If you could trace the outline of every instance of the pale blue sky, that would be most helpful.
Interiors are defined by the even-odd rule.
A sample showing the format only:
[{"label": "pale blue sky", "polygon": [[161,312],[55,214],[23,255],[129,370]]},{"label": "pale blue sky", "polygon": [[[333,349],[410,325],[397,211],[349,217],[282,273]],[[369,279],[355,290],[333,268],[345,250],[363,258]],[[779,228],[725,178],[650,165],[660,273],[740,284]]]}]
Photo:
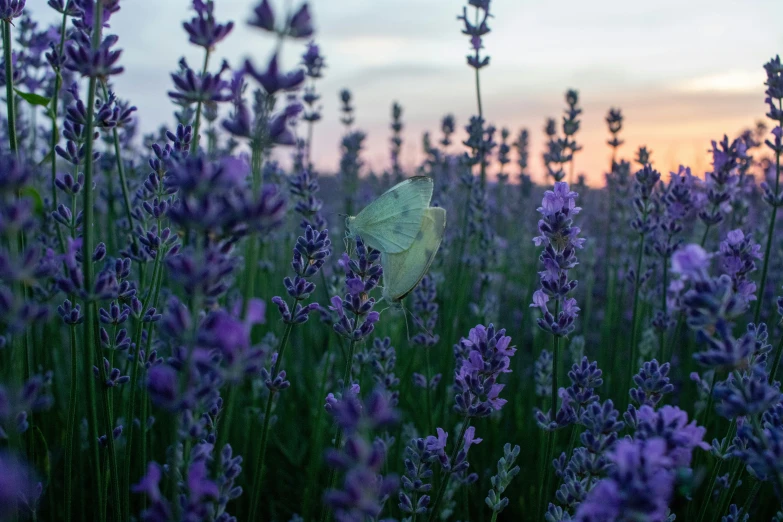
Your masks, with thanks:
[{"label": "pale blue sky", "polygon": [[[562,114],[564,90],[571,87],[579,89],[585,111],[581,139],[586,148],[577,159],[577,170],[586,170],[592,179],[601,179],[606,157],[604,116],[610,106],[620,106],[626,116],[626,155],[636,144],[649,143],[661,170],[683,163],[706,169],[704,153],[709,138],[735,132],[764,116],[762,63],[783,50],[783,0],[659,0],[652,2],[611,0],[579,1],[492,0],[491,33],[484,42],[493,61],[482,72],[482,91],[486,117],[498,126],[529,127],[533,138],[533,170],[540,173],[541,130],[545,118]],[[456,19],[464,2],[452,0],[316,0],[311,3],[319,43],[329,65],[318,88],[324,97],[324,119],[317,127],[314,151],[323,170],[336,168],[339,136],[338,91],[345,86],[354,91],[357,126],[369,132],[367,161],[378,170],[387,164],[390,104],[396,99],[404,106],[405,136],[402,163],[410,165],[418,158],[423,130],[438,131],[441,115],[454,113],[461,128],[476,109],[472,70],[464,63],[469,44]],[[138,106],[144,132],[171,121],[173,108],[165,93],[172,87],[169,75],[183,54],[194,67],[202,61],[202,51],[190,45],[180,23],[190,16],[190,0],[121,0],[122,10],[113,18],[111,31],[119,35],[126,73],[115,80],[117,93]],[[245,25],[256,0],[216,0],[217,18],[236,21],[235,31],[217,48],[215,68],[223,56],[234,66],[249,56],[260,66],[266,63],[274,40],[268,35]],[[43,0],[28,0],[28,6],[38,20],[53,21],[57,19]],[[286,42],[284,66],[293,66],[304,48],[304,41]]]}]

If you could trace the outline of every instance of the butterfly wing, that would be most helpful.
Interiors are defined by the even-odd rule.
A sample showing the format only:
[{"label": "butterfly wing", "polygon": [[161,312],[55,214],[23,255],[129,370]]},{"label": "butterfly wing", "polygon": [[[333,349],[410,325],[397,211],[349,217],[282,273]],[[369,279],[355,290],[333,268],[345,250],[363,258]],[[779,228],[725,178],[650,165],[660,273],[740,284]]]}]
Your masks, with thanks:
[{"label": "butterfly wing", "polygon": [[421,225],[413,243],[408,250],[398,253],[382,252],[381,257],[384,283],[383,296],[390,303],[399,302],[416,287],[426,273],[433,261],[442,241],[445,232],[446,212],[444,208],[432,207],[425,210]]},{"label": "butterfly wing", "polygon": [[426,176],[417,176],[408,179],[391,188],[362,210],[357,216],[348,218],[347,226],[349,237],[360,236],[371,247],[382,252],[399,253],[409,249],[421,227],[422,220],[431,200],[433,189],[432,179]]}]

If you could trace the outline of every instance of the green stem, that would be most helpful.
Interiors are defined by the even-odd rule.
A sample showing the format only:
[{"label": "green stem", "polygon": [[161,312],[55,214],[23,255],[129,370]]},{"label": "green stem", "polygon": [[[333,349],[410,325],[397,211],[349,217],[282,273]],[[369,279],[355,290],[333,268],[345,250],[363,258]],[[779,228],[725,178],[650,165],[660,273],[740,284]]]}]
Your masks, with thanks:
[{"label": "green stem", "polygon": [[428,433],[433,433],[435,432],[433,424],[434,420],[433,417],[430,382],[431,376],[430,349],[429,347],[424,347],[426,364],[426,374],[427,384],[425,392],[426,394],[427,421]]},{"label": "green stem", "polygon": [[714,515],[713,520],[715,522],[719,521],[731,503],[731,501],[737,488],[743,467],[738,459],[734,463],[734,464],[729,485],[726,491],[723,491],[720,496],[718,504],[718,508]]},{"label": "green stem", "polygon": [[[255,295],[255,279],[258,268],[258,243],[259,239],[251,233],[248,238],[246,247],[248,252],[245,268],[246,273],[242,306],[242,316],[246,313],[249,300]],[[251,167],[253,194],[258,195],[260,188],[262,171],[264,159],[264,148],[262,140],[255,140],[251,152]]]},{"label": "green stem", "polygon": [[[347,356],[346,357],[346,364],[343,375],[343,389],[346,390],[349,388],[349,381],[355,349],[356,341],[351,339]],[[336,470],[331,468],[327,482],[328,488],[326,489],[331,490],[334,486],[336,475]],[[337,434],[335,438],[335,442],[334,447],[339,450],[342,443],[343,432],[338,428]],[[327,520],[329,516],[329,513],[325,506],[321,515],[321,520]],[[354,329],[359,322],[358,316],[356,317],[354,323]]]},{"label": "green stem", "polygon": [[313,491],[317,489],[315,477],[318,469],[318,465],[321,461],[322,437],[324,430],[320,429],[323,416],[324,409],[321,403],[325,393],[329,371],[331,367],[330,362],[330,357],[327,352],[324,362],[324,366],[321,376],[321,384],[319,389],[316,419],[313,428],[315,435],[313,458],[309,460],[307,475],[304,505],[304,514],[305,520],[311,520],[310,515],[311,511]]},{"label": "green stem", "polygon": [[[200,99],[197,104],[197,107],[190,151],[191,153],[195,154],[199,146],[199,137],[200,123],[203,103]],[[206,48],[202,72],[202,78],[206,73],[211,52],[209,48]]]},{"label": "green stem", "polygon": [[[768,228],[767,239],[760,283],[758,288],[758,292],[754,316],[754,323],[758,324],[760,316],[762,303],[767,279],[769,262],[774,236],[774,232],[778,206],[773,204],[772,208],[772,212]],[[781,163],[781,156],[780,152],[776,152],[776,168],[775,193],[775,201],[779,194],[780,185]],[[778,100],[782,107],[783,107],[783,100]]]},{"label": "green stem", "polygon": [[[475,68],[475,82],[477,105],[479,118],[483,118],[483,110],[481,96],[479,68]],[[482,189],[484,189],[486,184],[486,164],[485,155],[482,153],[480,168],[480,180]],[[475,20],[476,26],[478,26],[480,13],[480,9],[476,6]],[[477,63],[479,59],[479,51],[476,48],[474,56]]]},{"label": "green stem", "polygon": [[[754,434],[761,442],[768,455],[772,453],[766,436],[763,431],[759,417],[759,415],[753,415],[751,418]],[[772,474],[772,481],[776,486],[777,493],[783,492],[783,472],[782,474],[779,467]]]},{"label": "green stem", "polygon": [[[698,522],[703,522],[707,510],[711,503],[711,498],[717,478],[724,461],[721,458],[714,466],[705,492],[706,498],[703,499],[698,517]],[[692,501],[690,505],[694,505]]]},{"label": "green stem", "polygon": [[774,382],[780,364],[781,358],[781,354],[783,351],[783,334],[782,334],[778,344],[772,366],[771,367],[769,375],[769,382]]},{"label": "green stem", "polygon": [[[133,422],[136,412],[137,388],[140,362],[139,360],[141,340],[144,323],[139,319],[136,329],[133,346],[136,351],[132,353],[130,389],[130,394],[125,417],[128,428],[127,441],[125,451],[125,475],[123,484],[125,489],[124,520],[128,519],[130,511],[130,481],[134,434]],[[160,259],[164,254],[158,250],[155,258],[150,289],[142,304],[142,314],[146,313],[150,301],[155,293],[157,298],[157,290],[159,282],[159,275]],[[141,418],[140,427],[143,431],[145,427],[145,419]]]},{"label": "green stem", "polygon": [[659,359],[662,365],[666,359],[664,359],[665,343],[668,321],[668,307],[667,298],[668,276],[668,258],[663,258],[663,284],[661,302],[663,314],[664,327],[661,329],[659,337]]},{"label": "green stem", "polygon": [[[268,436],[273,400],[277,391],[270,389],[266,405],[260,441],[260,450],[256,460],[251,501],[250,517],[247,520],[259,520],[258,511],[260,500],[263,495],[261,488],[264,463],[268,440]],[[270,379],[275,380],[283,358],[284,352],[289,340],[294,324],[290,321],[286,326],[278,352],[277,360],[273,366]],[[297,300],[295,299],[290,309],[293,312],[296,306]]]},{"label": "green stem", "polygon": [[[118,131],[115,126],[112,130],[112,134],[114,151],[124,204],[125,212],[125,216],[128,222],[129,231],[134,247],[138,247],[136,235],[133,232],[133,222],[129,192],[124,166],[121,155],[121,149]],[[108,92],[107,83],[104,79],[101,83],[104,97],[108,99]],[[160,226],[158,231],[160,234]]]},{"label": "green stem", "polygon": [[121,507],[122,497],[120,496],[119,475],[113,431],[114,426],[113,417],[111,410],[109,390],[105,383],[107,378],[106,370],[101,357],[98,357],[98,365],[101,378],[100,387],[104,421],[106,428],[106,434],[109,468],[111,479],[112,493],[114,501],[112,503],[117,520],[121,515]]},{"label": "green stem", "polygon": [[[549,486],[555,442],[555,430],[550,430],[547,434],[547,442],[544,465],[544,480],[540,487],[539,503],[540,517],[538,518],[543,518],[546,510],[546,501],[549,497]],[[552,383],[551,390],[551,418],[554,420],[557,410],[558,374],[559,358],[560,336],[553,335],[552,345],[553,349]],[[559,313],[560,303],[557,299],[555,309],[555,320],[557,320]]]},{"label": "green stem", "polygon": [[706,239],[707,241],[709,230],[710,232],[711,225],[707,224],[704,231],[702,238],[700,242],[700,246],[704,247],[705,243],[706,245]]},{"label": "green stem", "polygon": [[[428,522],[434,522],[437,518],[437,508],[442,498],[453,470],[451,470],[442,473],[440,486],[438,489],[435,499],[430,508],[430,514],[428,518]],[[454,447],[448,462],[453,463],[459,451],[462,440],[470,424],[471,420],[469,417],[464,420],[462,428],[458,437],[454,441]]]},{"label": "green stem", "polygon": [[755,499],[761,488],[763,482],[756,480],[753,487],[741,509],[740,515],[748,515],[751,507]]},{"label": "green stem", "polygon": [[18,155],[18,144],[15,125],[16,125],[15,98],[13,79],[11,24],[10,19],[3,21],[3,41],[5,65],[7,106],[7,114],[10,150]]},{"label": "green stem", "polygon": [[[85,127],[85,157],[83,199],[83,237],[82,254],[84,278],[84,288],[87,294],[85,303],[84,340],[86,350],[85,377],[87,381],[91,443],[93,451],[95,474],[99,498],[103,495],[103,484],[101,478],[100,452],[98,446],[98,431],[96,389],[95,380],[90,369],[90,364],[94,364],[99,368],[100,382],[100,400],[103,411],[108,447],[108,455],[113,491],[115,519],[120,520],[121,514],[118,475],[114,439],[112,435],[113,427],[109,410],[106,386],[106,373],[102,358],[96,353],[98,324],[97,320],[96,305],[91,294],[94,286],[94,280],[92,256],[95,242],[94,231],[95,220],[93,199],[93,176],[94,164],[92,159],[94,147],[93,137],[95,101],[97,85],[97,77],[93,76],[89,78],[87,116]],[[102,15],[103,3],[96,2],[94,12],[92,43],[92,49],[97,50],[101,42]],[[102,506],[100,518],[105,519],[106,513]]]},{"label": "green stem", "polygon": [[66,432],[65,463],[65,490],[66,510],[65,517],[67,522],[70,522],[72,514],[73,484],[73,443],[75,435],[77,398],[77,377],[78,373],[77,364],[77,358],[76,337],[75,324],[69,328],[70,340],[71,368],[71,378],[69,396],[69,409]]},{"label": "green stem", "polygon": [[[59,93],[62,86],[62,77],[59,68],[55,70],[55,81],[54,90],[52,96],[52,139],[50,152],[51,162],[51,189],[52,207],[55,211],[58,206],[58,200],[56,184],[57,164],[57,156],[55,152],[59,137],[58,122]],[[67,21],[67,14],[63,14],[61,26],[61,35],[58,50],[58,55],[62,55],[64,47]],[[65,253],[65,244],[60,226],[55,226],[61,251]],[[73,210],[75,214],[75,208]]]},{"label": "green stem", "polygon": [[307,152],[305,168],[311,171],[312,169],[312,154],[311,154],[313,138],[314,128],[314,121],[308,121],[307,142],[307,147],[306,154]]},{"label": "green stem", "polygon": [[[343,386],[345,390],[349,389],[350,385],[351,369],[352,371],[354,352],[355,354],[356,341],[352,339],[349,344],[349,348],[348,353],[346,359],[346,363],[343,375]],[[358,324],[358,316],[354,324]]]},{"label": "green stem", "polygon": [[[632,329],[631,342],[631,358],[629,366],[629,376],[628,380],[629,386],[633,381],[633,376],[636,372],[637,358],[637,346],[638,326],[639,318],[637,317],[638,311],[642,264],[644,256],[644,250],[646,235],[640,233],[639,247],[636,266],[634,289],[634,293],[631,324]],[[645,207],[643,222],[646,222],[647,212]]]}]

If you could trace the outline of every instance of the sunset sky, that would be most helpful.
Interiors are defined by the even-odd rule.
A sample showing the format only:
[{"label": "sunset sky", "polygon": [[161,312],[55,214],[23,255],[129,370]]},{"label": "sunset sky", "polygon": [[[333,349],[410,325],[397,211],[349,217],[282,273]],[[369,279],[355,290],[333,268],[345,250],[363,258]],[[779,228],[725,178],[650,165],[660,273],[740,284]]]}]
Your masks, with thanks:
[{"label": "sunset sky", "polygon": [[[582,129],[576,138],[585,148],[576,158],[576,171],[585,173],[591,184],[601,184],[609,159],[604,118],[609,107],[620,107],[625,115],[623,155],[630,157],[637,146],[645,143],[652,151],[656,167],[665,172],[685,163],[700,172],[708,168],[708,142],[727,133],[732,136],[764,117],[763,64],[783,49],[783,2],[779,0],[661,0],[651,2],[560,0],[492,0],[491,32],[484,41],[492,63],[480,72],[485,115],[496,127],[529,128],[532,137],[531,168],[535,180],[542,180],[543,125],[547,116],[560,117],[565,106],[563,95],[567,88],[578,88],[584,111]],[[468,117],[476,111],[473,71],[464,62],[469,46],[456,18],[464,4],[456,0],[317,0],[311,2],[320,46],[329,66],[318,88],[323,95],[324,116],[315,133],[314,152],[319,168],[329,173],[337,169],[339,155],[338,91],[347,86],[354,94],[358,127],[368,133],[366,161],[376,171],[388,166],[390,106],[396,100],[403,105],[405,127],[402,163],[409,168],[421,158],[421,135],[426,129],[438,134],[440,118],[450,112],[456,116],[461,140]],[[119,35],[126,72],[114,81],[118,94],[137,105],[144,133],[172,122],[174,107],[165,95],[172,85],[169,75],[183,54],[194,67],[204,59],[201,50],[190,45],[180,22],[190,16],[190,0],[122,0],[122,10],[113,18],[111,31]],[[213,70],[224,56],[233,66],[250,56],[259,67],[265,65],[273,45],[272,37],[245,24],[256,0],[216,0],[217,18],[236,21],[237,28],[217,49]],[[283,66],[294,66],[305,46],[303,40],[286,43]],[[44,0],[27,0],[37,20],[57,19]]]}]

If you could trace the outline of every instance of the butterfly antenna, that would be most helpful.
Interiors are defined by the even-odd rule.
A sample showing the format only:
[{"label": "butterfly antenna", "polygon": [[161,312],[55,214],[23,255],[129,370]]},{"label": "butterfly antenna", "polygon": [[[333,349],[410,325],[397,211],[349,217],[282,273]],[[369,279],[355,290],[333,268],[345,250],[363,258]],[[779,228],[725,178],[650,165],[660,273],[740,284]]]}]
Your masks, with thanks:
[{"label": "butterfly antenna", "polygon": [[[405,322],[406,329],[406,333],[408,344],[411,344],[411,340],[408,322],[407,318],[409,313],[405,306],[403,302],[401,300],[400,304],[402,308]],[[413,317],[412,313],[410,317]]]},{"label": "butterfly antenna", "polygon": [[412,314],[411,315],[412,319],[413,317],[414,322],[416,325],[418,327],[426,333],[431,337],[434,337],[434,335],[423,323],[421,319]]}]

